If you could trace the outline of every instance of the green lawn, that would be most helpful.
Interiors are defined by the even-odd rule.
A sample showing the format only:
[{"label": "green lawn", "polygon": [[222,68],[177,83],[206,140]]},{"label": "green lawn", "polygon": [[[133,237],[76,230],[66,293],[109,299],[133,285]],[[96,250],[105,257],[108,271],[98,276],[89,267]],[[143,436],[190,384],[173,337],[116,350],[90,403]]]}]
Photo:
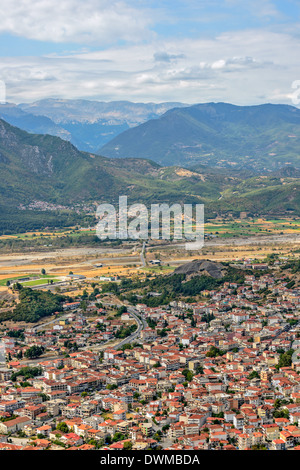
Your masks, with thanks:
[{"label": "green lawn", "polygon": [[225,237],[232,235],[239,236],[243,236],[251,234],[264,233],[270,233],[274,232],[283,231],[287,229],[292,230],[296,232],[300,230],[299,220],[291,221],[290,220],[278,219],[266,220],[266,222],[262,222],[255,218],[254,222],[250,221],[232,222],[221,222],[214,224],[205,224],[205,233],[218,234],[220,238]]},{"label": "green lawn", "polygon": [[7,281],[14,280],[16,280],[20,278],[21,277],[29,277],[29,275],[25,274],[23,275],[7,278],[0,280],[0,286],[6,286]]},{"label": "green lawn", "polygon": [[144,271],[160,273],[159,272],[169,271],[173,271],[175,268],[171,266],[151,266],[143,268]]},{"label": "green lawn", "polygon": [[49,286],[50,284],[50,280],[54,281],[52,282],[56,282],[60,281],[60,279],[52,278],[49,277],[48,279],[40,279],[29,281],[22,282],[22,285],[26,287],[27,286],[43,285],[44,284],[48,285],[47,281],[49,280]]}]

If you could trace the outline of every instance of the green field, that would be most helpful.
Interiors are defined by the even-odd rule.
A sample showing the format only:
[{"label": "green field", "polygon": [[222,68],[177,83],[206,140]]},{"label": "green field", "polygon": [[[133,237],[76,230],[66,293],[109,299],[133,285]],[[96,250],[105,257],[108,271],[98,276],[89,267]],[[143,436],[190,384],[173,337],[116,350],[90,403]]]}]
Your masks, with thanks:
[{"label": "green field", "polygon": [[[279,218],[261,219],[257,218],[234,219],[225,218],[221,220],[208,220],[204,227],[204,231],[207,236],[216,234],[219,238],[242,237],[261,234],[300,233],[300,218]],[[96,232],[94,229],[84,230],[63,230],[61,229],[47,234],[41,234],[41,232],[13,235],[9,235],[0,237],[0,249],[14,251],[18,252],[29,246],[40,250],[52,246],[52,249],[80,246],[96,246],[100,241],[96,236]],[[171,234],[174,227],[171,219]],[[6,282],[0,281],[0,285],[5,285]]]},{"label": "green field", "polygon": [[143,271],[159,273],[160,272],[169,271],[173,271],[175,268],[171,266],[165,266],[167,265],[159,266],[153,266],[149,265],[148,267],[143,268]]},{"label": "green field", "polygon": [[220,237],[241,236],[253,235],[261,233],[274,233],[290,231],[294,233],[300,232],[300,225],[299,220],[290,220],[280,219],[264,220],[263,222],[259,219],[247,219],[239,221],[229,222],[225,221],[220,223],[215,222],[212,224],[205,224],[205,234],[216,234]]},{"label": "green field", "polygon": [[[39,280],[35,280],[22,282],[22,285],[26,287],[29,286],[44,285],[48,285],[47,280],[48,279],[37,279]],[[56,282],[60,281],[60,279],[50,278],[48,280],[50,286],[50,281]]]},{"label": "green field", "polygon": [[[59,280],[60,279],[56,279],[49,275],[39,275],[39,279],[35,280],[22,282],[22,284],[31,285],[35,285],[47,283],[48,278],[50,282],[51,279],[55,282]],[[0,286],[6,286],[7,281],[17,280],[20,279],[30,277],[35,277],[38,275],[34,274],[23,274],[23,273],[18,276],[9,277],[4,279],[0,280]],[[37,284],[32,284],[32,283],[36,283]]]}]

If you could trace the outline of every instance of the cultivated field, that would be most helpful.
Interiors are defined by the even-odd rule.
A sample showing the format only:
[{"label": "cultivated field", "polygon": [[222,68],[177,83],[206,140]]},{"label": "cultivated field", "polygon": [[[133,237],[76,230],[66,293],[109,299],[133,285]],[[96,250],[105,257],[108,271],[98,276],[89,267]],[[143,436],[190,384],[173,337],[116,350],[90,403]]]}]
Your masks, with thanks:
[{"label": "cultivated field", "polygon": [[[300,247],[300,225],[299,220],[287,219],[276,220],[254,219],[239,219],[234,221],[230,220],[215,220],[205,225],[205,232],[208,237],[202,249],[198,251],[186,251],[183,243],[175,243],[163,241],[148,241],[146,245],[146,267],[142,266],[141,257],[142,243],[138,242],[115,247],[88,247],[84,246],[69,248],[63,248],[51,251],[18,253],[0,253],[0,292],[7,291],[6,281],[16,278],[31,276],[38,276],[39,280],[29,281],[28,285],[37,286],[44,282],[41,275],[41,270],[45,269],[46,273],[43,277],[47,284],[47,279],[55,281],[64,280],[69,273],[84,275],[87,281],[92,280],[99,281],[99,277],[142,275],[148,273],[168,273],[176,266],[192,259],[209,259],[217,261],[231,261],[244,259],[263,260],[268,254],[275,253],[282,257],[294,256],[298,258]],[[40,236],[40,232],[23,234],[14,236],[32,238]],[[161,259],[161,266],[153,266],[148,262],[155,259]],[[68,231],[60,231],[56,233],[51,232],[51,236],[61,236]]]}]

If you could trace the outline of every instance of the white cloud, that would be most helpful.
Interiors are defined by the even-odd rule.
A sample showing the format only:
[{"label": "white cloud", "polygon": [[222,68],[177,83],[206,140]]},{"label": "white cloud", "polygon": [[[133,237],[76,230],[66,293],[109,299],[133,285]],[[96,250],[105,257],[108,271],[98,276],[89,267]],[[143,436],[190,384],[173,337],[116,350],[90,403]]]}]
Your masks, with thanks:
[{"label": "white cloud", "polygon": [[214,69],[221,69],[225,67],[226,63],[227,62],[223,59],[219,59],[221,60],[218,60],[212,63],[211,68]]},{"label": "white cloud", "polygon": [[94,44],[102,45],[120,40],[138,41],[150,37],[149,27],[151,22],[151,16],[148,10],[132,7],[128,2],[121,0],[43,0],[8,0],[0,3],[0,32],[5,32],[31,39],[43,41]]}]

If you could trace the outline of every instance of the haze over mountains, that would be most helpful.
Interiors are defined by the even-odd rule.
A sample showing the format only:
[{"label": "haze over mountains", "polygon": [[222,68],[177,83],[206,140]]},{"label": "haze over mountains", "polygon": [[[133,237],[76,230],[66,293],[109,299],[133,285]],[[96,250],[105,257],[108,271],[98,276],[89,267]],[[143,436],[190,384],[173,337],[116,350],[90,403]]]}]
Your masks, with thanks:
[{"label": "haze over mountains", "polygon": [[[55,226],[59,225],[59,214],[54,214],[50,217],[48,213],[55,209],[61,214],[66,212],[76,212],[78,206],[91,205],[106,201],[117,203],[119,195],[128,195],[129,201],[149,202],[168,201],[184,202],[188,196],[192,200],[203,201],[205,197],[214,197],[218,187],[214,183],[207,185],[200,174],[195,173],[196,180],[182,177],[173,170],[166,172],[155,163],[147,160],[117,159],[109,159],[90,153],[80,151],[69,142],[57,137],[46,135],[31,134],[0,120],[0,171],[1,175],[0,186],[0,230],[4,231]],[[74,217],[66,222],[74,224]]]},{"label": "haze over mountains", "polygon": [[177,165],[192,168],[202,165],[223,168],[251,171],[257,174],[278,170],[288,164],[300,169],[300,110],[294,106],[267,104],[252,106],[238,106],[226,103],[208,103],[189,106],[182,103],[134,103],[123,101],[105,102],[78,100],[46,99],[37,102],[16,105],[12,104],[0,105],[0,117],[11,124],[33,134],[48,134],[60,137],[70,142],[80,150],[99,154],[111,158],[146,158],[165,166]]}]

